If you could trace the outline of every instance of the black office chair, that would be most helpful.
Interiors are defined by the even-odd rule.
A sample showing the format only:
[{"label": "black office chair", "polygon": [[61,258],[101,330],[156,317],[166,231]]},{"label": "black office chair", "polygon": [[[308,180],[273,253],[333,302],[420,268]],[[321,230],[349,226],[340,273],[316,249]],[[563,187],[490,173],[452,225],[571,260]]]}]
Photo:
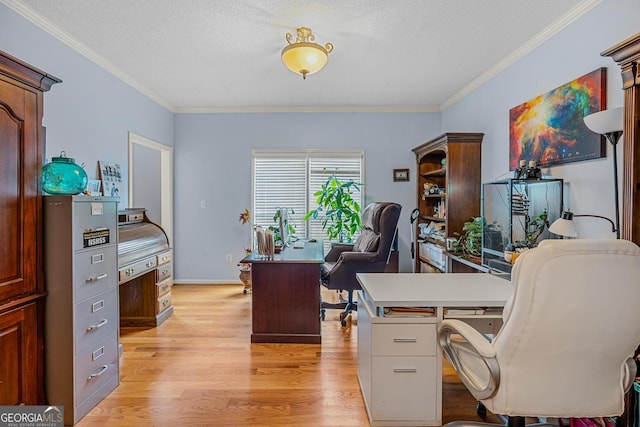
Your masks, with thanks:
[{"label": "black office chair", "polygon": [[384,272],[389,259],[397,228],[401,208],[399,204],[391,202],[375,202],[368,205],[362,213],[363,230],[354,244],[337,244],[332,247],[321,267],[321,279],[322,285],[329,289],[348,292],[348,300],[337,303],[322,302],[321,319],[325,318],[326,309],[341,309],[340,319],[342,326],[346,326],[346,318],[353,311],[357,310],[357,305],[353,300],[353,291],[361,289],[356,277],[356,273],[380,273]]}]

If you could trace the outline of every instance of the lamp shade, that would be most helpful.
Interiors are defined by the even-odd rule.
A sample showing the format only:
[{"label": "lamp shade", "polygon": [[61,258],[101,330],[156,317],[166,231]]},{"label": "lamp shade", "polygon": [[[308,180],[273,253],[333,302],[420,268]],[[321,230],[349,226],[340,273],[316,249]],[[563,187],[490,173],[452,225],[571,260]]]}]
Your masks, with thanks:
[{"label": "lamp shade", "polygon": [[584,122],[587,127],[594,132],[603,135],[614,132],[623,131],[624,123],[623,107],[618,108],[608,109],[597,112],[584,117]]},{"label": "lamp shade", "polygon": [[577,237],[577,231],[573,219],[573,213],[569,211],[563,211],[561,217],[552,223],[550,227],[549,226],[549,231],[555,234],[566,237]]},{"label": "lamp shade", "polygon": [[328,61],[328,53],[333,50],[333,46],[330,42],[323,46],[313,42],[315,38],[310,29],[305,27],[301,27],[297,29],[297,37],[295,42],[292,42],[292,35],[287,32],[286,39],[289,44],[282,49],[282,60],[285,66],[294,73],[302,75],[304,80],[309,75],[316,73],[324,67]]}]

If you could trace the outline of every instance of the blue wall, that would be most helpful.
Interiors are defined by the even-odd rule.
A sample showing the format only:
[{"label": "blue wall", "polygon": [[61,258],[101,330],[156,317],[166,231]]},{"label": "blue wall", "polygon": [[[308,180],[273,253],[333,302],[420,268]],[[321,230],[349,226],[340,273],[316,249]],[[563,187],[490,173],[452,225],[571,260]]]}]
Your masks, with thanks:
[{"label": "blue wall", "polygon": [[[416,203],[416,182],[413,176],[410,182],[393,182],[392,169],[397,168],[415,169],[415,157],[411,149],[440,133],[440,113],[283,113],[261,114],[248,113],[244,114],[177,114],[175,127],[177,146],[175,154],[175,237],[176,259],[180,254],[188,253],[188,259],[181,257],[175,268],[176,277],[186,281],[237,280],[238,272],[236,263],[242,256],[250,230],[239,223],[238,217],[244,208],[251,207],[251,149],[304,148],[365,149],[365,190],[368,201],[396,201],[403,206],[399,227],[401,267],[404,271],[411,271],[409,247],[409,216]],[[233,254],[233,263],[225,263],[225,254]],[[205,201],[205,209],[200,208],[200,201]]]},{"label": "blue wall", "polygon": [[[599,56],[601,52],[640,32],[640,4],[635,0],[605,0],[597,6],[498,75],[444,112],[442,116],[442,129],[484,132],[482,171],[483,181],[491,181],[504,176],[508,173],[509,109],[576,78],[602,67],[607,67],[607,107],[612,108],[623,106],[623,101],[620,68],[611,58]],[[607,158],[565,164],[545,169],[544,173],[565,179],[565,206],[575,213],[602,215],[613,219],[615,215],[611,147],[607,143]],[[589,218],[576,219],[580,238],[611,238],[615,237],[606,221]],[[619,149],[618,158],[621,166],[623,153]],[[619,180],[621,184],[622,171],[619,165]]]},{"label": "blue wall", "polygon": [[[0,3],[0,49],[64,80],[45,94],[44,124],[47,128],[46,157],[51,158],[63,150],[85,165],[90,178],[95,178],[97,160],[117,161],[127,171],[127,133],[132,132],[175,148],[175,277],[177,281],[209,282],[237,280],[236,261],[241,257],[248,230],[237,221],[239,213],[251,204],[251,148],[353,148],[366,150],[366,191],[370,200],[398,200],[403,206],[400,224],[401,269],[409,272],[409,214],[415,206],[415,176],[410,183],[393,183],[392,168],[411,168],[415,173],[415,159],[410,149],[443,132],[484,132],[482,181],[490,181],[508,174],[508,113],[510,108],[599,67],[608,67],[608,106],[622,106],[620,70],[610,58],[600,58],[600,52],[639,32],[640,10],[636,0],[606,0],[520,60],[442,113],[372,113],[174,114]],[[613,216],[613,202],[611,157],[548,168],[545,172],[566,179],[566,206],[575,212]],[[601,222],[586,220],[579,224],[582,237],[612,237]],[[127,198],[125,181],[121,207],[125,207]],[[225,262],[225,254],[233,254],[234,263]]]},{"label": "blue wall", "polygon": [[[62,83],[54,85],[44,96],[44,115],[43,124],[46,128],[46,159],[56,156],[63,150],[79,164],[84,163],[90,180],[96,178],[98,159],[120,164],[126,175],[128,160],[128,132],[133,132],[169,146],[174,146],[173,126],[173,113],[161,106],[13,11],[4,4],[0,4],[0,49],[50,74],[62,79]],[[128,185],[124,182],[119,208],[127,207]]]}]

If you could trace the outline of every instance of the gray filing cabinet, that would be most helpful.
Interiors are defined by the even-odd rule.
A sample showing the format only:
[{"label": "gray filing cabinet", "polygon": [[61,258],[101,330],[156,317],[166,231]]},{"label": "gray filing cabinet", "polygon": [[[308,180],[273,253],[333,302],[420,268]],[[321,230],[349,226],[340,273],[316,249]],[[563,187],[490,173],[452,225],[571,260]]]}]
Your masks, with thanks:
[{"label": "gray filing cabinet", "polygon": [[117,198],[78,196],[44,196],[44,254],[46,298],[45,305],[45,384],[47,403],[51,405],[64,405],[65,425],[74,425],[119,384],[118,337],[119,313],[117,251]]}]

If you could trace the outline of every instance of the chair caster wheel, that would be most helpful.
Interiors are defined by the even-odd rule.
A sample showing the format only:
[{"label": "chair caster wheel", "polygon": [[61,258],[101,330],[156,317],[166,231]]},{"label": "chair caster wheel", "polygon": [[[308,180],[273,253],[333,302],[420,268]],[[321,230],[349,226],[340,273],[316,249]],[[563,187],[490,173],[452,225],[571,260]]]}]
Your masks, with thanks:
[{"label": "chair caster wheel", "polygon": [[342,319],[344,320],[341,320],[341,325],[342,327],[346,327],[347,325],[347,324],[346,320]]},{"label": "chair caster wheel", "polygon": [[484,419],[487,417],[487,410],[483,403],[482,402],[478,402],[476,409],[476,412],[478,416]]},{"label": "chair caster wheel", "polygon": [[247,290],[245,288],[243,291],[243,294],[247,294]]},{"label": "chair caster wheel", "polygon": [[321,309],[321,311],[320,315],[321,321],[324,321],[326,316],[326,311],[325,309]]}]

